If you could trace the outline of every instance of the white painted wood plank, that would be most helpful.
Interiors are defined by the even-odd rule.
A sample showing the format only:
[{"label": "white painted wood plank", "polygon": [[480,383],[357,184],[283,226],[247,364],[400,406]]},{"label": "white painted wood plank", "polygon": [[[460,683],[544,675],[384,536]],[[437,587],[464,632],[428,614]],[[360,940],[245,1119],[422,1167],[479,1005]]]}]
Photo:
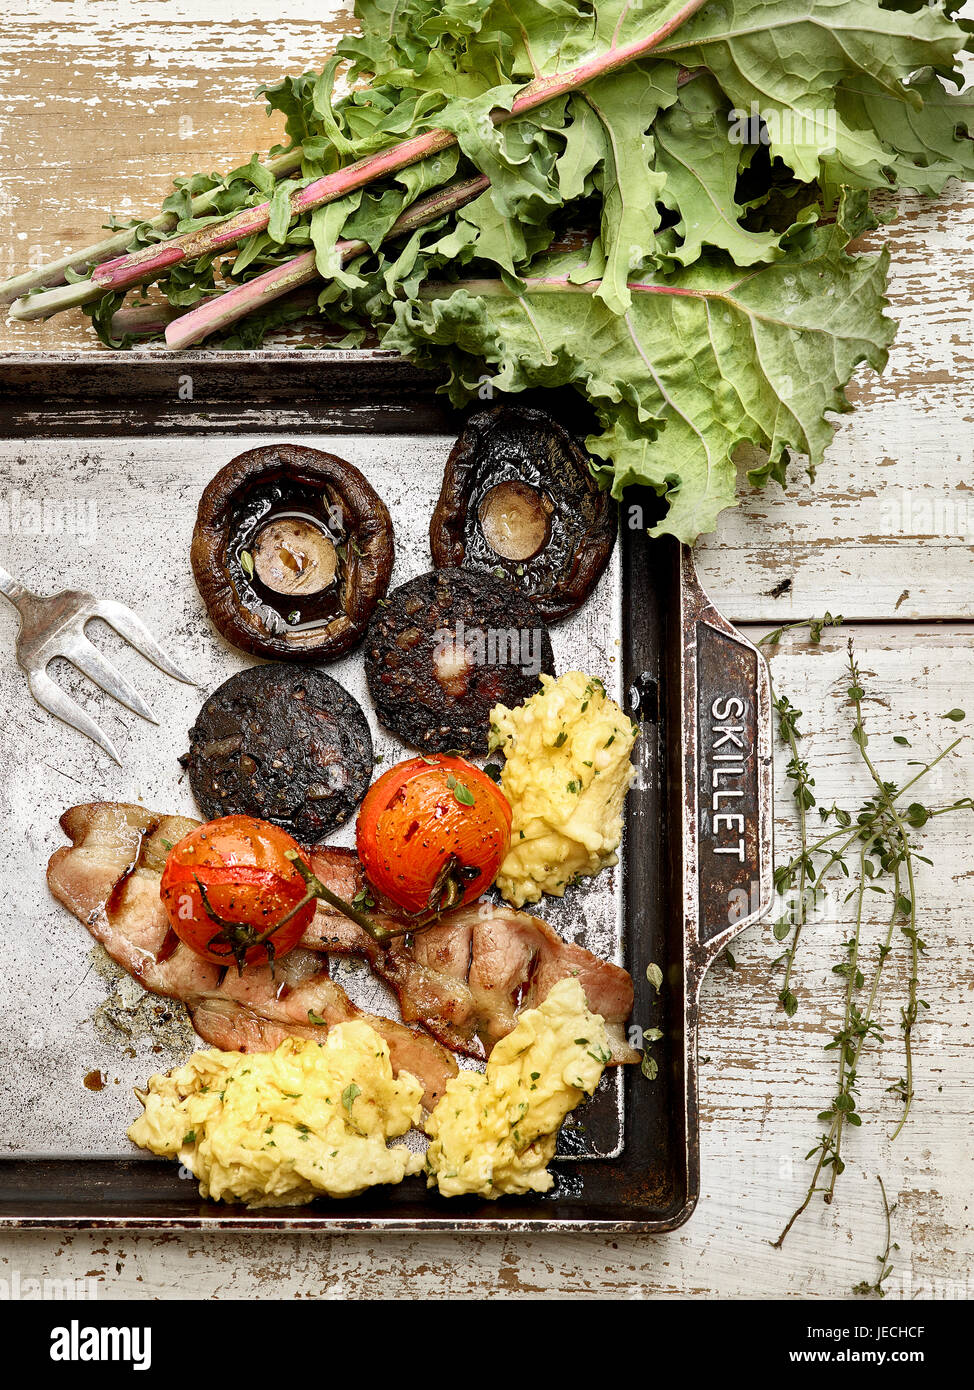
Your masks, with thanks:
[{"label": "white painted wood plank", "polygon": [[969,233],[974,214],[974,187],[951,184],[942,201],[907,195],[885,200],[897,210],[897,221],[871,237],[872,248],[887,242],[891,250],[890,312],[901,324],[884,374],[861,370],[848,393],[856,411],[837,420],[837,434],[814,483],[809,481],[801,459],[793,463],[788,491],[773,483],[762,491],[748,490],[740,510],[723,513],[716,534],[698,545],[698,566],[710,593],[729,617],[784,622],[830,610],[853,619],[974,617],[974,252]]}]

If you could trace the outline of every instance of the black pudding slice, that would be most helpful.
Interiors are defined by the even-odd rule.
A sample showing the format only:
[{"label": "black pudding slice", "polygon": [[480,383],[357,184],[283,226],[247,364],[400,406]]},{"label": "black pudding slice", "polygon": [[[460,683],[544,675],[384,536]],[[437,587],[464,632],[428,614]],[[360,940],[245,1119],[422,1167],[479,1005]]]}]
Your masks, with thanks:
[{"label": "black pudding slice", "polygon": [[528,601],[504,579],[466,569],[444,568],[418,576],[392,591],[374,611],[365,645],[368,686],[382,723],[405,743],[425,752],[455,751],[482,755],[487,752],[490,711],[495,704],[518,705],[537,691],[540,673],[555,674],[549,630]]},{"label": "black pudding slice", "polygon": [[332,678],[306,666],[276,663],[243,670],[221,685],[205,702],[190,733],[190,749],[184,760],[196,801],[207,820],[236,813],[262,818],[284,829],[302,844],[312,845],[351,817],[370,783],[374,765],[372,739],[366,717],[356,700]]}]

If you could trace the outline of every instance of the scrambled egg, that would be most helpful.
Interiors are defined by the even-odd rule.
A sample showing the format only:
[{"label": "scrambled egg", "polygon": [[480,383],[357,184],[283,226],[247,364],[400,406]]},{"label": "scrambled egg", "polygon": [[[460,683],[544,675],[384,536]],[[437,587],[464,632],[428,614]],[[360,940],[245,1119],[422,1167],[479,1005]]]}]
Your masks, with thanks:
[{"label": "scrambled egg", "polygon": [[578,979],[567,978],[557,982],[539,1008],[525,1011],[513,1031],[494,1046],[483,1073],[464,1071],[448,1082],[445,1093],[425,1122],[431,1141],[425,1158],[429,1185],[447,1197],[474,1193],[493,1200],[503,1194],[548,1191],[554,1182],[546,1167],[554,1154],[558,1131],[567,1114],[596,1087],[611,1053],[603,1019],[589,1011]]},{"label": "scrambled egg", "polygon": [[150,1078],[144,1113],[127,1132],[135,1143],[160,1155],[177,1157],[199,1180],[200,1195],[258,1206],[304,1203],[320,1195],[350,1197],[375,1184],[396,1183],[423,1167],[423,1158],[401,1145],[387,1147],[387,1139],[401,1136],[420,1119],[423,1088],[408,1072],[393,1076],[387,1044],[369,1025],[355,1020],[331,1028],[321,1042],[287,1037],[273,1053],[249,1054],[213,1050],[196,1052],[183,1067]]},{"label": "scrambled egg", "polygon": [[333,1027],[321,1042],[289,1037],[271,1054],[196,1051],[183,1066],[150,1078],[143,1114],[127,1131],[134,1142],[158,1155],[178,1158],[199,1180],[200,1196],[246,1203],[252,1207],[304,1203],[318,1196],[351,1197],[376,1184],[394,1184],[425,1169],[429,1185],[445,1196],[478,1194],[492,1199],[508,1193],[545,1192],[554,1184],[548,1169],[565,1116],[596,1087],[611,1053],[603,1018],[590,1012],[577,978],[559,980],[539,1007],[524,1012],[514,1030],[495,1045],[483,1073],[466,1070],[452,1080],[424,1126],[430,1141],[426,1157],[386,1141],[420,1125],[422,1085],[406,1071],[393,1077],[387,1044],[368,1024],[353,1021]]},{"label": "scrambled egg", "polygon": [[568,883],[579,875],[593,875],[618,861],[615,852],[622,836],[622,804],[636,772],[629,759],[638,731],[597,679],[575,670],[557,678],[541,675],[542,690],[514,710],[498,704],[491,712],[491,749],[501,749],[507,758],[499,782],[513,812],[511,846],[498,874],[497,885],[504,898],[517,907],[540,900],[542,893],[562,896]]}]

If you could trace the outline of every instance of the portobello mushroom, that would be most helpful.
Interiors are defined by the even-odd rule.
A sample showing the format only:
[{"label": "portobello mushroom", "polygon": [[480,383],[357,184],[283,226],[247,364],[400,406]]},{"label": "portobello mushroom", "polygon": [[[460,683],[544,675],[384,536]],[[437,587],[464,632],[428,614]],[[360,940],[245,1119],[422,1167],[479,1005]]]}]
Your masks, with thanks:
[{"label": "portobello mushroom", "polygon": [[471,570],[444,568],[416,577],[391,592],[373,615],[366,644],[366,672],[369,690],[382,723],[407,744],[428,753],[450,750],[481,755],[487,753],[490,711],[496,703],[518,704],[537,690],[540,673],[554,674],[552,646],[546,625],[529,602],[503,579]]},{"label": "portobello mushroom", "polygon": [[470,418],[449,457],[429,531],[434,565],[502,574],[529,599],[541,617],[550,623],[565,618],[585,601],[606,568],[615,542],[617,525],[616,505],[594,479],[586,453],[568,432],[544,411],[502,404]]},{"label": "portobello mushroom", "polygon": [[192,571],[211,618],[227,641],[249,653],[266,657],[326,661],[341,655],[364,637],[373,608],[388,586],[394,555],[392,524],[385,504],[358,469],[339,457],[300,445],[283,444],[252,449],[236,457],[211,480],[200,500],[191,551]]},{"label": "portobello mushroom", "polygon": [[292,663],[251,667],[232,676],[206,700],[190,733],[190,749],[183,759],[196,801],[207,820],[235,813],[261,818],[287,830],[302,844],[312,845],[351,816],[368,788],[374,765],[371,731],[360,705],[343,687],[321,671]]}]

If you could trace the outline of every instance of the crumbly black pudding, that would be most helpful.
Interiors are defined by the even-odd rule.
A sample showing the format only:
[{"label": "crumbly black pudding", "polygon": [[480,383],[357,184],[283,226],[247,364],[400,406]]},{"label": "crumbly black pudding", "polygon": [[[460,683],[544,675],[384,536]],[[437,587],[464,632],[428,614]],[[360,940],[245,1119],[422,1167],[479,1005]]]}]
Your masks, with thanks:
[{"label": "crumbly black pudding", "polygon": [[276,663],[247,669],[230,678],[206,700],[190,733],[190,750],[184,758],[195,798],[206,819],[232,814],[252,815],[284,828],[302,844],[312,845],[351,817],[370,783],[374,764],[372,738],[365,715],[356,700],[330,676],[306,666]]}]

